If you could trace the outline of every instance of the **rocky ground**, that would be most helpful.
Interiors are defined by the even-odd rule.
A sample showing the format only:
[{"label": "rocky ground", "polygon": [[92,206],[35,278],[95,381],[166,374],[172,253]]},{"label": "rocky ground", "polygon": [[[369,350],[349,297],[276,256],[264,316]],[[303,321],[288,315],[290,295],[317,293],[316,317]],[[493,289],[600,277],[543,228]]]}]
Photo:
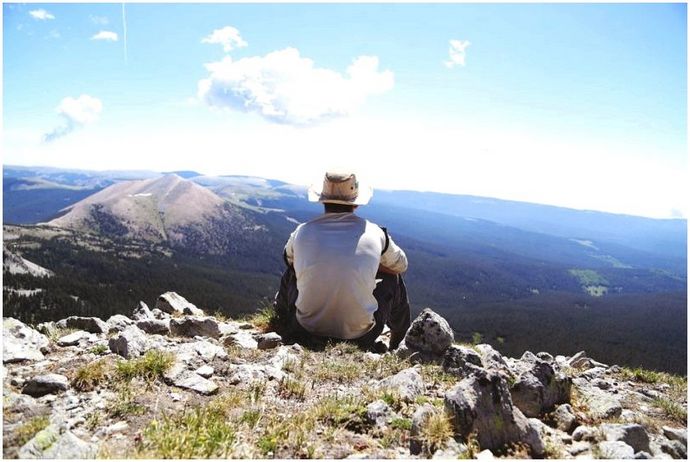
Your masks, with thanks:
[{"label": "rocky ground", "polygon": [[598,363],[582,352],[570,357],[527,352],[519,359],[504,357],[488,344],[457,345],[445,319],[426,309],[413,323],[400,349],[382,354],[364,352],[347,343],[333,343],[317,349],[285,344],[276,332],[267,332],[271,315],[263,312],[247,322],[211,317],[173,292],[162,294],[152,311],[142,302],[129,317],[117,315],[107,320],[74,317],[30,327],[10,317],[3,320],[3,445],[5,458],[495,458],[687,458],[687,383],[685,377]]}]

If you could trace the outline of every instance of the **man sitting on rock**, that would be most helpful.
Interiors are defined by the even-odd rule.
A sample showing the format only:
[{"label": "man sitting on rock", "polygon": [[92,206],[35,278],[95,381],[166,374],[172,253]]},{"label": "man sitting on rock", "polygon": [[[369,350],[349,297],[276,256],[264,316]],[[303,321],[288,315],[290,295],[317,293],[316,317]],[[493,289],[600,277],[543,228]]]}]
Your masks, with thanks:
[{"label": "man sitting on rock", "polygon": [[310,343],[333,339],[353,341],[364,349],[383,350],[386,346],[375,342],[386,324],[390,327],[391,333],[389,348],[394,350],[402,340],[410,324],[410,309],[405,286],[401,275],[407,268],[407,256],[392,240],[385,229],[354,214],[356,207],[368,203],[373,191],[361,185],[353,173],[326,173],[321,189],[313,186],[309,191],[309,201],[324,203],[325,214],[298,226],[285,245],[284,256],[287,267],[274,303],[281,324],[287,331],[284,335],[297,337],[298,341]]}]

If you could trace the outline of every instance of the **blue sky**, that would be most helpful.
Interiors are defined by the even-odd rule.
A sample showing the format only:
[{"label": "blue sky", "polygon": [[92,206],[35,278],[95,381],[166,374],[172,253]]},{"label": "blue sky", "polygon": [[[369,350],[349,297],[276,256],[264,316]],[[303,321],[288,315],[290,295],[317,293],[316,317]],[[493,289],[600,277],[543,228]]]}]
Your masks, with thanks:
[{"label": "blue sky", "polygon": [[3,4],[3,163],[97,169],[193,169],[209,174],[251,174],[306,184],[318,178],[326,168],[354,168],[376,187],[426,190],[477,195],[657,217],[687,216],[687,13],[685,4],[145,4],[127,3],[123,14],[122,4]]}]

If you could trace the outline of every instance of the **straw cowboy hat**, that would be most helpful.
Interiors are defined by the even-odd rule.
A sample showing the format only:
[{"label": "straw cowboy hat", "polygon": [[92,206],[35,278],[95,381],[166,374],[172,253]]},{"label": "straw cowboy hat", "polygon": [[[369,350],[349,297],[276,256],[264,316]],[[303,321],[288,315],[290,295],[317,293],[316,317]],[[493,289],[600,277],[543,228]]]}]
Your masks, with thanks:
[{"label": "straw cowboy hat", "polygon": [[364,205],[368,203],[373,194],[373,190],[370,186],[365,186],[358,181],[354,173],[327,172],[324,177],[323,183],[320,187],[317,185],[312,185],[308,192],[308,198],[310,202],[315,202],[339,204],[350,205]]}]

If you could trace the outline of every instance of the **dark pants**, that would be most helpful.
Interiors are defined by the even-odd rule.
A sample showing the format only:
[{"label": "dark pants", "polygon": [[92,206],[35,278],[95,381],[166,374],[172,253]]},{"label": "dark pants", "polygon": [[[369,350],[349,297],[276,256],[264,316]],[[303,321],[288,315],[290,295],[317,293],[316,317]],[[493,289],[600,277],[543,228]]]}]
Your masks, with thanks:
[{"label": "dark pants", "polygon": [[[382,279],[376,286],[373,294],[377,301],[379,307],[374,313],[375,325],[370,331],[359,338],[351,340],[364,349],[371,349],[375,341],[382,332],[385,325],[389,326],[391,333],[389,349],[395,349],[403,339],[410,324],[410,309],[405,285],[401,275],[378,272],[375,279]],[[281,334],[287,341],[291,340],[312,345],[324,344],[331,339],[317,336],[308,332],[299,323],[296,318],[296,302],[298,293],[294,268],[289,264],[282,277],[279,290],[275,297],[274,306],[279,321]]]}]

